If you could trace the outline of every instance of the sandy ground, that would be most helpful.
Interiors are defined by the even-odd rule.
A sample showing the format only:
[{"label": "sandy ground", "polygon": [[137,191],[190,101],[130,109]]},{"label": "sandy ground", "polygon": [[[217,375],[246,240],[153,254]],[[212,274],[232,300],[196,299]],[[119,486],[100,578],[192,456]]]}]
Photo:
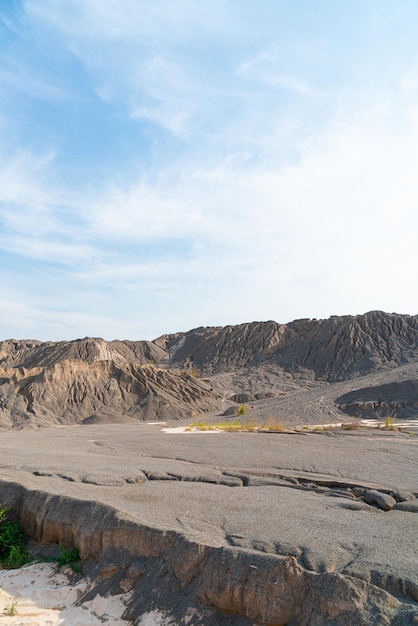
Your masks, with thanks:
[{"label": "sandy ground", "polygon": [[[82,579],[73,585],[71,571],[64,568],[58,572],[55,565],[48,563],[41,563],[27,566],[20,569],[0,571],[0,624],[19,626],[97,626],[107,624],[114,626],[130,626],[133,622],[121,619],[129,599],[129,594],[106,597],[98,595],[91,601],[78,603],[80,597],[88,587],[88,580]],[[141,616],[138,626],[168,626],[172,622],[167,621],[161,613],[155,611]]]}]

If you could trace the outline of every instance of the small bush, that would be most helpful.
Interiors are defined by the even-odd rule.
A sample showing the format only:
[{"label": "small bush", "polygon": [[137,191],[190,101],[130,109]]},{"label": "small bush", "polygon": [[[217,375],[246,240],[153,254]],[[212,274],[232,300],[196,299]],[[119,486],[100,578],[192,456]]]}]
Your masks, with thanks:
[{"label": "small bush", "polygon": [[241,405],[238,410],[238,415],[242,416],[245,415],[246,411],[247,411],[247,407],[245,405]]},{"label": "small bush", "polygon": [[0,562],[7,568],[18,568],[27,563],[29,559],[27,547],[27,538],[17,522],[7,519],[8,507],[0,508]]},{"label": "small bush", "polygon": [[392,419],[391,417],[387,417],[384,422],[384,424],[383,429],[388,430],[394,431],[398,431],[400,429],[395,425],[393,424]]},{"label": "small bush", "polygon": [[81,561],[78,549],[74,547],[67,551],[64,546],[60,545],[60,556],[56,560],[58,570],[59,569],[64,566],[68,565],[72,568],[74,572],[81,572]]},{"label": "small bush", "polygon": [[4,560],[3,564],[6,569],[17,569],[28,563],[29,559],[28,551],[26,546],[21,546],[17,545],[11,547],[9,554],[5,560]]}]

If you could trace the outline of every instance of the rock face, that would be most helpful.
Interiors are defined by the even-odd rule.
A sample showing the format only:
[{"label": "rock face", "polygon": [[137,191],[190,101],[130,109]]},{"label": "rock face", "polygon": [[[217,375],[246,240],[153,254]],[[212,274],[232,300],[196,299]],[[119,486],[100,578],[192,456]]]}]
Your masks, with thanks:
[{"label": "rock face", "polygon": [[191,418],[196,411],[203,412],[216,409],[219,400],[208,384],[185,373],[176,373],[149,365],[136,365],[122,360],[97,360],[90,362],[70,360],[58,361],[47,367],[38,366],[27,369],[23,367],[8,367],[0,370],[0,425],[17,427],[82,423],[94,423],[106,421],[128,421],[132,419],[156,419]]},{"label": "rock face", "polygon": [[234,368],[252,366],[267,362],[291,371],[301,368],[313,371],[318,379],[334,381],[363,375],[383,366],[395,367],[418,359],[418,316],[398,315],[374,311],[363,315],[334,317],[324,320],[301,319],[282,326],[272,321],[217,328],[199,328],[184,334],[168,335],[158,340],[159,345],[164,346],[168,353],[167,362],[169,366],[196,367],[206,374],[228,371]]},{"label": "rock face", "polygon": [[[235,402],[249,402],[265,400],[281,393],[285,381],[292,392],[290,381],[306,386],[315,382],[335,382],[352,380],[384,369],[393,370],[406,364],[418,363],[418,316],[391,314],[375,311],[364,315],[335,317],[324,320],[301,319],[284,325],[271,321],[212,328],[198,328],[188,332],[162,336],[153,341],[105,341],[100,338],[87,338],[73,341],[49,342],[7,340],[0,343],[0,426],[6,427],[132,419],[176,419],[189,417],[205,411],[226,410],[219,397],[239,398]],[[338,399],[337,408],[351,415],[358,415],[359,409],[364,417],[392,416],[395,409],[400,417],[417,415],[417,381],[412,379],[396,386],[358,391]],[[259,387],[253,387],[256,380],[265,382]],[[210,382],[200,379],[201,375],[212,378]]]},{"label": "rock face", "polygon": [[404,380],[404,381],[363,388],[353,391],[338,397],[336,403],[342,411],[354,416],[360,416],[363,418],[372,418],[377,416],[384,418],[406,418],[415,417],[417,413],[418,401],[418,380]]},{"label": "rock face", "polygon": [[27,489],[16,483],[0,482],[1,502],[8,504],[19,518],[25,531],[41,543],[58,543],[69,548],[77,544],[82,560],[95,559],[96,565],[90,567],[90,574],[96,580],[90,586],[91,593],[107,594],[110,590],[132,594],[127,617],[136,620],[157,604],[165,612],[166,622],[186,626],[190,621],[190,609],[195,618],[192,623],[213,626],[220,624],[242,626],[258,623],[273,626],[311,626],[356,624],[363,626],[378,624],[382,626],[415,624],[418,613],[414,601],[402,602],[372,582],[334,572],[313,572],[303,568],[294,556],[263,555],[234,548],[198,543],[176,532],[164,531],[142,525],[137,520],[106,505],[91,501],[82,501],[64,496],[52,496],[40,491]]},{"label": "rock face", "polygon": [[86,338],[73,341],[52,342],[26,341],[7,340],[0,343],[0,363],[2,367],[22,367],[26,368],[39,367],[50,367],[60,362],[67,361],[81,361],[89,363],[97,361],[113,361],[117,363],[132,363],[138,365],[142,365],[157,361],[165,356],[165,352],[154,343],[147,341],[115,341],[107,342],[100,338]]}]

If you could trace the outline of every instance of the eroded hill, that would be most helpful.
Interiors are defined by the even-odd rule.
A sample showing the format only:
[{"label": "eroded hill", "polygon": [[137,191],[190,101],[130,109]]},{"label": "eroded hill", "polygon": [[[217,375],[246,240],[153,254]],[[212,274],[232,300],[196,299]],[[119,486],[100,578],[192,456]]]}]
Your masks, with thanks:
[{"label": "eroded hill", "polygon": [[[161,336],[153,341],[106,341],[100,338],[88,338],[71,341],[52,342],[6,340],[0,343],[0,426],[7,427],[147,419],[163,420],[189,418],[205,412],[225,411],[231,403],[264,402],[267,412],[277,412],[282,420],[289,412],[321,415],[326,408],[332,415],[336,411],[354,415],[360,405],[376,412],[379,398],[367,389],[381,382],[386,384],[384,406],[399,402],[390,396],[398,393],[397,372],[402,370],[402,379],[408,377],[413,394],[405,402],[408,416],[417,414],[415,367],[418,362],[418,317],[374,311],[363,315],[334,317],[323,320],[302,319],[286,324],[269,321],[222,327],[202,327],[187,332]],[[372,377],[381,372],[391,372],[390,380],[376,380]],[[330,385],[337,390],[334,396],[329,391]]]},{"label": "eroded hill", "polygon": [[199,328],[183,334],[168,335],[158,340],[158,345],[164,345],[167,352],[167,362],[169,366],[184,367],[197,367],[206,375],[266,363],[280,367],[289,372],[305,369],[313,372],[316,378],[330,382],[363,375],[382,367],[394,367],[418,359],[418,316],[391,314],[375,311],[363,315],[335,317],[323,320],[300,319],[284,325],[272,321],[213,328]]}]

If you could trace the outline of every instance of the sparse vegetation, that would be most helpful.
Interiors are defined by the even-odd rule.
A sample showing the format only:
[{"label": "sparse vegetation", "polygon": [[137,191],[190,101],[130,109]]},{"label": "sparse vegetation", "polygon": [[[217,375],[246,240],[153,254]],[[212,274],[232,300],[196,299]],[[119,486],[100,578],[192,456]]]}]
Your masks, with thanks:
[{"label": "sparse vegetation", "polygon": [[[286,426],[273,418],[262,422],[253,420],[242,421],[238,419],[221,421],[213,423],[208,423],[203,421],[193,422],[184,429],[189,432],[193,430],[206,431],[246,432],[282,432],[287,430]],[[386,418],[384,425],[379,424],[375,425],[371,424],[363,423],[358,419],[349,422],[321,425],[309,425],[305,424],[295,430],[318,432],[337,430],[352,431],[366,429],[381,429],[395,431],[399,431],[399,427],[392,423],[391,418]],[[409,433],[411,437],[415,435],[413,433]]]},{"label": "sparse vegetation", "polygon": [[243,416],[244,416],[247,410],[247,407],[245,405],[241,405],[238,410],[238,415]]},{"label": "sparse vegetation", "polygon": [[72,568],[74,572],[81,573],[81,561],[78,549],[74,547],[67,551],[64,546],[60,545],[60,556],[54,560],[57,564],[57,569],[62,569],[60,568],[67,565]]},{"label": "sparse vegetation", "polygon": [[388,430],[394,431],[398,431],[399,430],[397,426],[393,424],[392,419],[391,417],[387,417],[385,420],[384,424],[383,429]]},{"label": "sparse vegetation", "polygon": [[217,430],[220,430],[228,432],[253,432],[257,429],[257,425],[253,422],[249,422],[243,423],[238,420],[227,420],[229,421],[219,422],[215,425]]},{"label": "sparse vegetation", "polygon": [[4,507],[0,509],[0,562],[5,568],[12,569],[21,567],[29,561],[27,545],[27,538],[17,521],[8,519],[7,514],[10,508]]},{"label": "sparse vegetation", "polygon": [[11,547],[10,551],[8,556],[3,563],[4,567],[8,569],[16,569],[21,567],[29,562],[29,556],[27,546],[16,545]]},{"label": "sparse vegetation", "polygon": [[265,422],[257,422],[253,420],[245,422],[238,420],[227,420],[211,424],[204,422],[194,422],[187,427],[186,431],[196,430],[203,431],[213,431],[238,432],[263,432],[267,431],[272,432],[280,432],[284,430],[284,427],[282,423],[272,419]]},{"label": "sparse vegetation", "polygon": [[[8,518],[9,507],[0,507],[0,564],[7,569],[17,569],[30,562],[29,552],[27,547],[28,539],[21,528],[18,522]],[[60,545],[60,556],[49,560],[56,563],[58,569],[68,564],[75,572],[81,572],[81,561],[78,549],[74,547],[67,551],[64,547]],[[7,615],[12,615],[12,613],[7,613]]]},{"label": "sparse vegetation", "polygon": [[202,421],[198,421],[200,422],[193,422],[188,426],[185,429],[185,431],[189,432],[193,430],[206,431],[208,431],[215,430],[215,426],[212,424],[206,423]]},{"label": "sparse vegetation", "polygon": [[284,426],[281,422],[277,421],[272,418],[269,419],[269,420],[260,426],[260,430],[274,431],[274,432],[286,430]]},{"label": "sparse vegetation", "polygon": [[4,608],[3,613],[6,617],[7,616],[13,617],[17,615],[17,602],[15,601],[13,602],[12,602],[10,606]]}]

